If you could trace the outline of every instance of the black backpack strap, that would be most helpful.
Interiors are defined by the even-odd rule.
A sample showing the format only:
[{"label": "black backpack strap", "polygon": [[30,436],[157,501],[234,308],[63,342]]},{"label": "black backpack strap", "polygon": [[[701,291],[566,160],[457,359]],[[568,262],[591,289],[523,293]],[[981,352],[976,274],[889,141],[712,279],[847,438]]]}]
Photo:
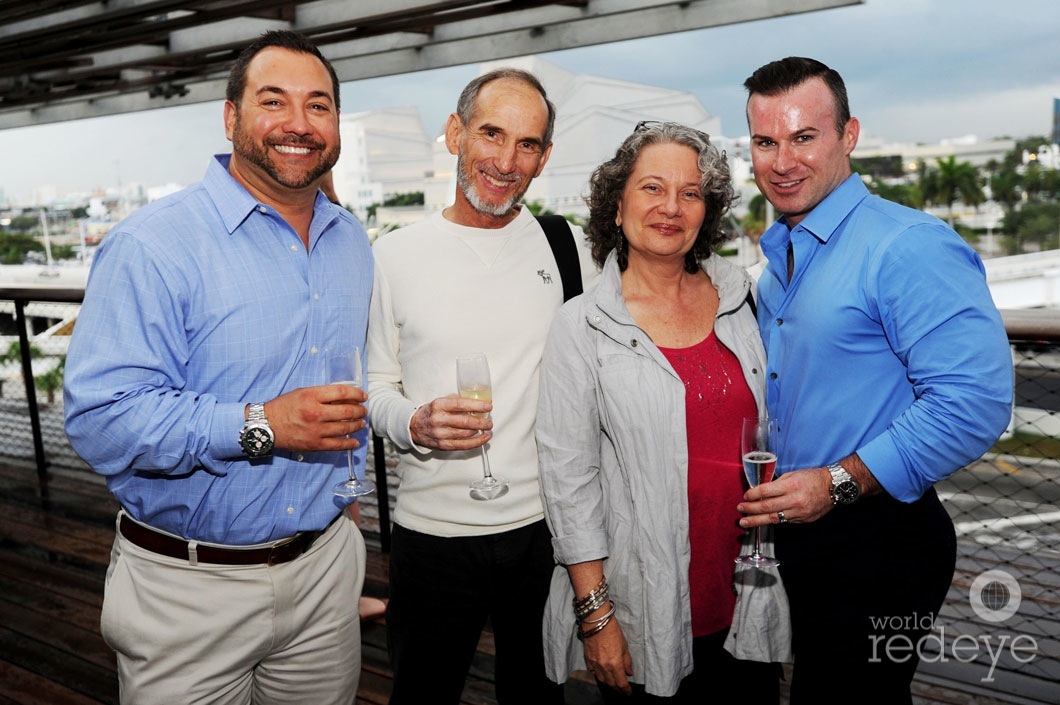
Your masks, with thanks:
[{"label": "black backpack strap", "polygon": [[749,290],[746,297],[746,302],[750,308],[753,315],[757,320],[757,310],[756,303],[753,296],[751,291]]},{"label": "black backpack strap", "polygon": [[535,216],[546,236],[557,264],[563,287],[564,302],[583,292],[577,245],[567,220],[562,215],[546,215],[544,216]]}]

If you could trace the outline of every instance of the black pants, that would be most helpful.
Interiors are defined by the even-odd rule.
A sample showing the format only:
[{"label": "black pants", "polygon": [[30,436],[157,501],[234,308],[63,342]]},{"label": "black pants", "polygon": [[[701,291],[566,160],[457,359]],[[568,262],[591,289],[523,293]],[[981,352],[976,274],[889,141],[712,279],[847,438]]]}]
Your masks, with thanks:
[{"label": "black pants", "polygon": [[452,538],[430,536],[395,525],[390,558],[390,599],[387,610],[388,646],[395,680],[390,705],[444,705],[458,703],[484,625],[490,620],[495,641],[496,693],[500,705],[544,705],[563,702],[562,688],[545,677],[542,642],[542,618],[554,565],[551,537],[543,520],[526,527],[495,535]]},{"label": "black pants", "polygon": [[694,638],[693,643],[693,672],[682,680],[677,693],[669,698],[647,695],[642,685],[633,684],[633,695],[628,697],[605,686],[599,686],[604,705],[648,705],[654,703],[673,705],[702,705],[736,703],[740,705],[776,705],[779,701],[779,681],[783,671],[780,664],[755,662],[736,659],[722,647],[729,630]]},{"label": "black pants", "polygon": [[776,550],[792,611],[794,666],[791,693],[791,705],[850,703],[911,704],[910,686],[919,661],[916,648],[918,641],[933,629],[934,620],[949,588],[955,567],[956,547],[954,527],[933,489],[918,501],[908,505],[881,494],[848,506],[835,508],[818,522],[803,525],[787,524],[776,528]]}]

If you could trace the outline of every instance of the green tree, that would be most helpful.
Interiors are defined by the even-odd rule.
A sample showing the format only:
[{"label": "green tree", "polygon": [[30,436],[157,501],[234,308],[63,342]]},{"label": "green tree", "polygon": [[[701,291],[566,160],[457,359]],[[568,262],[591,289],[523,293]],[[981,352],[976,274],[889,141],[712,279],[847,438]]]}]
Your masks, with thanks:
[{"label": "green tree", "polygon": [[19,215],[12,218],[8,228],[9,230],[24,233],[31,231],[40,227],[40,220],[38,215]]},{"label": "green tree", "polygon": [[[21,346],[19,340],[13,340],[8,346],[2,355],[0,355],[0,364],[5,364],[21,360]],[[30,343],[30,355],[31,359],[36,359],[44,356],[42,351],[35,343]]]},{"label": "green tree", "polygon": [[[21,346],[19,340],[13,340],[0,356],[0,367],[13,362],[21,362]],[[31,359],[41,358],[43,354],[40,348],[34,343],[30,343],[30,355]],[[0,392],[2,392],[2,381],[0,381]]]},{"label": "green tree", "polygon": [[1011,213],[1022,200],[1022,187],[1020,175],[1013,168],[1005,166],[990,176],[990,189],[994,200],[1001,204],[1006,214]]},{"label": "green tree", "polygon": [[1013,254],[1018,254],[1023,248],[1024,243],[1036,243],[1041,250],[1060,248],[1060,202],[1054,200],[1050,202],[1034,201],[1024,203],[1019,209],[1007,214],[1004,219],[1004,230],[1015,235],[1009,249]]},{"label": "green tree", "polygon": [[33,251],[44,252],[44,247],[37,239],[30,235],[22,233],[0,233],[0,264],[21,264],[24,260],[27,253]]},{"label": "green tree", "polygon": [[903,183],[891,183],[873,179],[866,185],[871,192],[885,199],[916,209],[921,209],[925,203],[919,182]]},{"label": "green tree", "polygon": [[382,205],[385,207],[395,207],[417,205],[424,205],[424,192],[419,191],[417,192],[411,192],[407,193],[393,194],[385,198]]},{"label": "green tree", "polygon": [[46,372],[34,378],[37,390],[45,392],[48,404],[54,404],[56,393],[62,389],[66,355],[59,356],[58,363],[52,368]]},{"label": "green tree", "polygon": [[925,182],[924,195],[927,202],[946,206],[948,210],[948,220],[950,227],[954,226],[953,204],[959,201],[977,208],[985,199],[977,169],[968,162],[958,162],[954,155],[944,158],[936,159],[937,167],[929,171]]},{"label": "green tree", "polygon": [[748,203],[748,212],[742,219],[741,223],[744,233],[756,244],[768,225],[766,222],[766,204],[764,196],[759,192],[752,197]]},{"label": "green tree", "polygon": [[544,203],[538,200],[524,202],[531,214],[535,216],[553,215],[556,214],[552,210],[545,208]]}]

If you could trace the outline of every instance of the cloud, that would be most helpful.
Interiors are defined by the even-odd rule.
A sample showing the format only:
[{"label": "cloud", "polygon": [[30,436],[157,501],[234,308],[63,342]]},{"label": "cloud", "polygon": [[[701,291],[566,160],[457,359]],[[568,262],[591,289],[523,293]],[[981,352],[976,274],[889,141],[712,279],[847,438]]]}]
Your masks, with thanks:
[{"label": "cloud", "polygon": [[[720,117],[726,137],[746,133],[743,81],[758,65],[789,55],[814,56],[839,70],[847,83],[853,113],[861,119],[865,132],[889,141],[933,142],[943,138],[975,134],[984,139],[1002,135],[1021,137],[1050,132],[1052,99],[1060,96],[1060,63],[1057,59],[1056,31],[1060,24],[1060,1],[1026,0],[1008,5],[964,0],[868,0],[863,4],[766,20],[545,54],[544,58],[572,71],[639,82],[694,93],[710,112]],[[5,154],[5,167],[0,173],[0,186],[9,196],[27,194],[37,185],[50,184],[65,191],[136,182],[149,186],[170,182],[189,183],[201,177],[210,154],[230,149],[222,130],[220,102],[60,124],[0,131],[0,153]],[[426,131],[436,131],[454,107],[459,90],[478,72],[475,64],[343,84],[343,105],[346,112],[414,105],[420,109]]]},{"label": "cloud", "polygon": [[[916,103],[890,104],[879,105],[861,114],[863,130],[892,142],[935,142],[947,138],[975,135],[982,139],[1006,136],[1017,138],[1031,136],[1051,136],[1053,97],[1060,97],[1060,82],[1049,86],[1018,88],[1001,91],[986,91],[955,96],[939,96]],[[873,126],[886,126],[885,133]]]}]

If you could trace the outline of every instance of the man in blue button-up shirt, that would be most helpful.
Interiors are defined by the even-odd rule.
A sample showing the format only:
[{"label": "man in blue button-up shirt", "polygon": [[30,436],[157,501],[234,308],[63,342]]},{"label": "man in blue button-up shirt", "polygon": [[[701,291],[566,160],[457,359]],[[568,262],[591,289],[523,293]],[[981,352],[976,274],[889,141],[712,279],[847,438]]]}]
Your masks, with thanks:
[{"label": "man in blue button-up shirt", "polygon": [[314,46],[293,32],[267,32],[240,55],[230,77],[223,118],[234,153],[212,158],[202,182],[141,209],[111,230],[97,254],[68,356],[65,393],[68,435],[77,451],[106,481],[122,505],[103,606],[102,634],[117,653],[122,700],[136,703],[278,702],[351,703],[359,676],[360,637],[357,605],[364,572],[364,543],[332,487],[346,476],[346,449],[364,466],[365,391],[326,383],[322,351],[364,345],[373,269],[366,233],[351,215],[329,202],[317,189],[339,155],[339,86],[334,70]]},{"label": "man in blue button-up shirt", "polygon": [[759,281],[758,320],[767,351],[767,405],[780,427],[778,479],[746,493],[743,526],[777,523],[777,551],[792,610],[795,665],[791,703],[908,703],[921,639],[929,632],[952,579],[955,559],[955,531],[932,486],[992,446],[1009,421],[1012,398],[1011,357],[1004,328],[986,285],[982,262],[957,234],[935,218],[870,195],[849,164],[860,128],[851,114],[840,74],[812,59],[789,58],[762,66],[745,82],[756,184],[782,216],[760,240],[769,263]]}]

